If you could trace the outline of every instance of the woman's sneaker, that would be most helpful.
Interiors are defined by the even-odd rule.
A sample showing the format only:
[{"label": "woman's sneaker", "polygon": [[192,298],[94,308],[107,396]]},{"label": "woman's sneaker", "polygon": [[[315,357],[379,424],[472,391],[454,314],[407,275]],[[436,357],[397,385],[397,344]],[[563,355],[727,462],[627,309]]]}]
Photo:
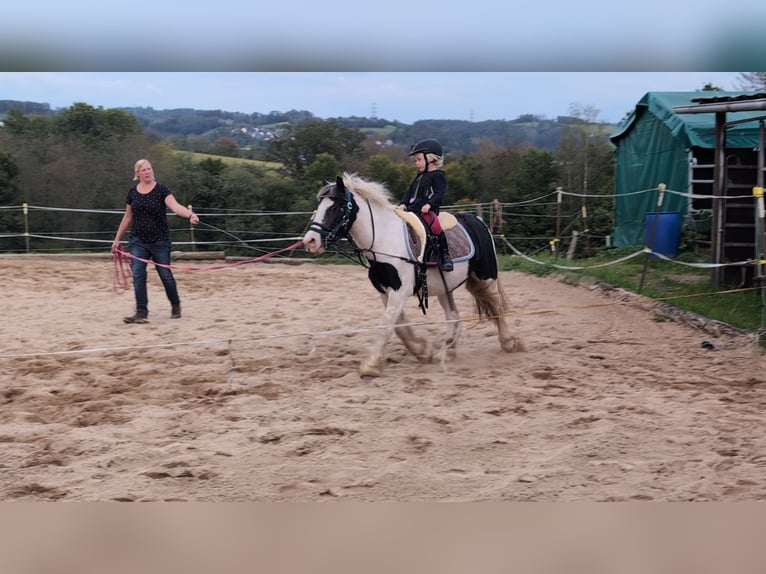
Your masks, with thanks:
[{"label": "woman's sneaker", "polygon": [[172,319],[176,319],[181,318],[181,308],[180,304],[172,306],[171,317]]}]

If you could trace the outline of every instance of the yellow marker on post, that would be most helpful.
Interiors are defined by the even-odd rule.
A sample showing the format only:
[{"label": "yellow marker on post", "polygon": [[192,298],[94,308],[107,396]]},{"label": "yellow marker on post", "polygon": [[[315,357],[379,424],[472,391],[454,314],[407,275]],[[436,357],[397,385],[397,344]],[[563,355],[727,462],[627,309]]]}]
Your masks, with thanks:
[{"label": "yellow marker on post", "polygon": [[765,217],[766,213],[764,206],[764,196],[763,194],[764,190],[762,186],[755,186],[751,189],[753,190],[753,194],[756,199],[758,212],[758,216],[761,220]]}]

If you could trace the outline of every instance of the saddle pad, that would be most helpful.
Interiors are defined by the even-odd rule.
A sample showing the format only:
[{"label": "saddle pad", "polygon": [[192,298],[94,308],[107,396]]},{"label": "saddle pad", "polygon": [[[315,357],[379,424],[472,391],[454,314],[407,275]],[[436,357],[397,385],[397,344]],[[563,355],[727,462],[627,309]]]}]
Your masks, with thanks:
[{"label": "saddle pad", "polygon": [[[404,220],[409,231],[410,237],[410,256],[421,262],[423,261],[427,234],[424,223],[416,213],[396,209],[395,213]],[[442,228],[445,232],[456,227],[458,223],[457,218],[449,212],[441,212],[438,216]],[[447,233],[448,244],[450,239],[451,235]],[[450,245],[450,254],[453,255],[453,250]],[[415,235],[414,239],[412,236],[413,232]]]},{"label": "saddle pad", "polygon": [[[407,230],[415,234],[415,245],[419,246],[419,250],[416,250],[417,255],[415,257],[418,261],[422,261],[424,253],[426,241],[426,229],[421,219],[414,213],[398,209],[394,211],[404,222],[405,230],[405,235],[408,235]],[[408,244],[412,247],[412,235]],[[413,257],[412,251],[409,257]]]},{"label": "saddle pad", "polygon": [[[454,262],[458,262],[473,258],[475,254],[475,246],[470,236],[462,225],[458,223],[457,219],[453,217],[455,220],[455,226],[445,230],[450,256]],[[405,236],[409,257],[423,264],[426,244],[425,231],[421,234],[417,233],[419,227],[414,227],[403,222],[403,229]],[[421,224],[420,228],[422,231],[423,227]]]}]

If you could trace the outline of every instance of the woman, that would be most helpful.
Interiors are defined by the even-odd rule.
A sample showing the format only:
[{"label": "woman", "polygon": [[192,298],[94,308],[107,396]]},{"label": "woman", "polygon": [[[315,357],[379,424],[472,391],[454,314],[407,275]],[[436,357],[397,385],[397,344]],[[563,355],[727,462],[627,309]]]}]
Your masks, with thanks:
[{"label": "woman", "polygon": [[199,217],[189,209],[180,204],[167,186],[156,181],[151,163],[145,159],[140,159],[134,165],[134,180],[139,182],[128,190],[125,212],[118,228],[112,247],[113,252],[120,248],[120,240],[130,226],[131,232],[129,239],[129,251],[132,256],[131,265],[136,303],[136,310],[134,315],[123,318],[125,323],[148,323],[147,260],[153,261],[172,307],[171,318],[181,318],[181,306],[175,279],[170,268],[171,242],[166,207],[181,217],[188,218],[193,225],[199,223]]},{"label": "woman", "polygon": [[443,149],[440,143],[434,139],[424,139],[414,145],[409,154],[415,157],[415,162],[418,172],[401,201],[398,209],[414,212],[418,214],[434,235],[438,237],[440,256],[440,268],[444,271],[452,271],[454,266],[450,256],[445,233],[441,227],[438,215],[447,190],[447,180],[445,172],[441,169],[443,162]]}]

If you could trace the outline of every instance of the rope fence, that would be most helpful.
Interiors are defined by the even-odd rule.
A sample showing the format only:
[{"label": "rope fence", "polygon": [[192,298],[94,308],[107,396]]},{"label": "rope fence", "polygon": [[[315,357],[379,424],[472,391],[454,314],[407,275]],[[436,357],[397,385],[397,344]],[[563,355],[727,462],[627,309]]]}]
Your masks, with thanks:
[{"label": "rope fence", "polygon": [[[47,253],[81,251],[102,251],[111,246],[116,228],[124,211],[111,209],[85,209],[23,204],[0,207],[0,253]],[[259,211],[251,210],[195,210],[202,220],[196,229],[183,220],[177,221],[170,213],[171,233],[174,247],[187,249],[194,252],[215,249],[245,249],[268,253],[278,249],[280,244],[296,241],[305,231],[304,225],[310,220],[312,212]],[[529,218],[538,219],[556,219],[556,236],[515,235],[492,228],[498,243],[512,254],[541,265],[552,265],[533,258],[530,254],[548,251],[556,255],[562,252],[568,238],[567,258],[571,259],[580,239],[594,240],[599,248],[612,248],[612,236],[593,234],[587,228],[587,210],[584,205],[569,213],[539,213],[519,212],[517,208],[539,207],[543,209],[560,204],[563,196],[599,199],[616,199],[619,195],[571,193],[557,187],[555,191],[519,202],[507,202],[465,203],[443,206],[444,211],[472,211],[490,225],[514,223]],[[98,231],[33,229],[34,218],[29,217],[36,212],[88,214],[97,217],[114,218],[114,230]],[[666,260],[683,266],[709,269],[765,264],[758,255],[739,261],[706,264],[682,262],[653,250],[651,244],[631,255],[595,265],[601,267],[618,264],[642,254]],[[255,226],[256,230],[226,229],[209,224],[208,221],[235,221],[240,227],[244,219],[258,222],[258,218],[283,219],[285,225]],[[630,192],[620,196],[658,193],[658,211],[661,211],[663,194],[673,194],[687,198],[714,198],[710,196],[665,189],[664,185],[659,183],[658,187]],[[16,215],[24,231],[8,232],[8,221]],[[555,268],[571,270],[588,268],[553,264]],[[754,195],[729,196],[725,199],[753,199]],[[524,253],[514,244],[522,240],[527,247]],[[539,242],[538,247],[529,247],[535,242]]]},{"label": "rope fence", "polygon": [[[60,207],[31,205],[25,203],[20,205],[0,206],[0,253],[22,253],[93,252],[109,250],[124,210],[102,209],[79,209]],[[197,227],[169,212],[169,223],[173,245],[193,251],[227,248],[248,249],[265,253],[271,251],[281,243],[296,240],[303,231],[295,225],[293,231],[281,224],[279,231],[273,231],[268,224],[259,229],[239,230],[222,229],[208,222],[212,221],[227,220],[241,223],[243,219],[272,218],[292,218],[307,223],[312,212],[299,212],[235,210],[208,210],[197,212],[202,220]],[[41,229],[36,214],[63,213],[62,221],[69,221],[75,229]],[[73,213],[81,216],[77,223],[72,222]],[[89,232],[82,228],[98,228]],[[114,222],[110,227],[105,221]]]},{"label": "rope fence", "polygon": [[[627,255],[619,250],[611,260],[579,265],[557,260],[560,254],[572,261],[580,240],[600,251],[612,246],[612,236],[594,234],[588,228],[588,214],[584,204],[566,213],[560,209],[564,197],[612,200],[622,196],[649,195],[647,205],[656,204],[656,211],[661,212],[665,196],[671,194],[690,199],[713,199],[717,197],[667,189],[663,183],[655,187],[622,194],[584,194],[569,192],[562,188],[517,202],[460,203],[442,206],[445,211],[471,211],[487,222],[490,227],[502,227],[492,230],[498,250],[536,265],[567,271],[582,271],[619,265],[639,257],[645,257],[645,273],[651,259],[661,260],[680,267],[710,270],[731,267],[754,270],[754,275],[761,277],[761,268],[766,262],[754,248],[752,256],[741,260],[716,263],[691,262],[668,256],[653,247],[651,238],[647,238],[646,245]],[[277,252],[292,258],[292,248],[304,232],[313,212],[207,209],[196,209],[201,221],[199,225],[194,226],[170,213],[169,220],[174,248],[186,255],[193,251],[201,256],[208,252],[212,258],[220,258],[221,253],[241,255],[245,250],[254,251],[261,257]],[[112,209],[87,209],[23,204],[0,206],[0,253],[48,254],[52,253],[95,252],[109,254],[115,231],[124,211]],[[520,228],[528,218],[555,221],[555,236],[512,234],[513,227]],[[125,289],[129,280],[129,267],[122,261],[115,264],[114,289]],[[63,214],[54,221],[70,222],[75,229],[46,229],[39,226],[52,218],[36,219],[36,214]],[[85,231],[86,225],[75,225],[75,217],[94,218],[89,225],[103,230]],[[759,199],[755,192],[751,195],[726,196],[727,200]],[[545,252],[555,255],[556,261],[543,260],[537,255]],[[244,258],[238,265],[253,261],[257,258]],[[754,211],[761,214],[761,210],[755,202]],[[762,313],[766,320],[766,301]],[[202,269],[187,265],[185,269]],[[539,214],[529,210],[539,208]],[[548,227],[553,230],[553,221]]]}]

